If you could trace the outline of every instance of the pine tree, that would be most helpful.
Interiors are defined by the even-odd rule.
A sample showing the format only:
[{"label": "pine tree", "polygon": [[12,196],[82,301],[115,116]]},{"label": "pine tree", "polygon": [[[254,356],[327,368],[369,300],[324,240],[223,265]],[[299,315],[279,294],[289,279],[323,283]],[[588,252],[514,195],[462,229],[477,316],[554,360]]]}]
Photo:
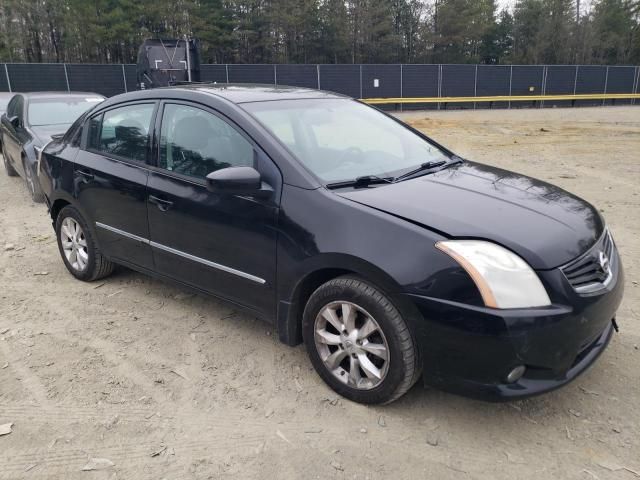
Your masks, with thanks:
[{"label": "pine tree", "polygon": [[480,51],[480,62],[484,64],[496,64],[505,63],[505,60],[512,54],[513,34],[513,18],[508,10],[500,11],[499,20],[492,25],[485,34],[482,39],[482,45]]},{"label": "pine tree", "polygon": [[544,20],[537,39],[537,42],[541,51],[541,62],[551,64],[565,64],[573,62],[573,40],[575,20],[575,9],[573,0],[543,0],[544,11],[546,15],[542,16]]},{"label": "pine tree", "polygon": [[577,0],[517,0],[512,14],[503,10],[497,17],[495,0],[72,0],[3,0],[0,4],[0,61],[57,62],[134,62],[138,48],[144,39],[154,37],[179,38],[186,34],[201,39],[202,62],[258,63],[373,62],[522,63],[640,63],[640,0],[592,0],[591,14],[582,3],[579,16]]},{"label": "pine tree", "polygon": [[514,34],[513,47],[513,63],[530,64],[541,63],[543,56],[541,50],[540,39],[542,35],[542,27],[546,14],[544,8],[543,0],[520,0],[515,4],[513,19],[514,24],[513,27]]},{"label": "pine tree", "polygon": [[435,23],[435,34],[434,59],[441,63],[464,63],[479,62],[480,54],[483,38],[495,24],[495,14],[496,6],[494,0],[442,0],[437,3],[437,17]]},{"label": "pine tree", "polygon": [[350,55],[349,40],[349,24],[347,8],[343,0],[327,0],[319,7],[320,40],[320,61],[330,63],[347,63],[352,60]]},{"label": "pine tree", "polygon": [[593,61],[597,63],[610,64],[627,64],[633,55],[634,25],[631,3],[620,0],[600,0],[595,6],[593,16],[593,28],[596,41],[593,52]]}]

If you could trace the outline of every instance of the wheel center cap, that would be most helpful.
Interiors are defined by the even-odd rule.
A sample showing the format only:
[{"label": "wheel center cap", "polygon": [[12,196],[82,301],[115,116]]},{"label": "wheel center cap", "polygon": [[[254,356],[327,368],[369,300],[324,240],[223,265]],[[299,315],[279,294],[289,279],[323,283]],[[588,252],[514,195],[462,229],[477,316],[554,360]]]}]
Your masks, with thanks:
[{"label": "wheel center cap", "polygon": [[344,338],[343,344],[344,346],[345,351],[350,355],[358,354],[359,353],[359,349],[355,342],[352,339],[348,338]]}]

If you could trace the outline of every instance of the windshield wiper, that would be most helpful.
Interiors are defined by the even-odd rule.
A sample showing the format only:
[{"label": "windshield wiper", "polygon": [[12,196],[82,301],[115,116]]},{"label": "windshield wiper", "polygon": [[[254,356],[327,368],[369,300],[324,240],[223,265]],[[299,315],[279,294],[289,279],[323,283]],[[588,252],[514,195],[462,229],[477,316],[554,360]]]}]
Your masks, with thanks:
[{"label": "windshield wiper", "polygon": [[351,180],[336,182],[326,184],[326,188],[333,189],[350,187],[359,188],[366,187],[370,185],[388,183],[393,183],[416,176],[420,173],[445,165],[448,166],[456,164],[464,161],[460,157],[453,155],[449,161],[444,160],[425,162],[418,167],[397,177],[382,177],[374,175],[369,175],[361,176]]},{"label": "windshield wiper", "polygon": [[404,180],[424,171],[430,170],[446,164],[446,160],[441,160],[439,161],[432,161],[426,162],[422,164],[418,167],[395,178],[394,181],[395,182]]},{"label": "windshield wiper", "polygon": [[448,163],[446,160],[432,161],[426,162],[422,164],[418,167],[395,178],[393,183],[407,179],[412,178],[423,172],[425,172],[444,165],[449,166],[459,163],[463,161],[459,156],[453,155]]},{"label": "windshield wiper", "polygon": [[353,187],[357,188],[366,187],[370,185],[376,184],[389,183],[393,183],[394,179],[393,177],[381,177],[373,175],[367,175],[358,177],[353,180],[349,180],[345,181],[330,183],[325,186],[329,189],[334,189],[346,187]]}]

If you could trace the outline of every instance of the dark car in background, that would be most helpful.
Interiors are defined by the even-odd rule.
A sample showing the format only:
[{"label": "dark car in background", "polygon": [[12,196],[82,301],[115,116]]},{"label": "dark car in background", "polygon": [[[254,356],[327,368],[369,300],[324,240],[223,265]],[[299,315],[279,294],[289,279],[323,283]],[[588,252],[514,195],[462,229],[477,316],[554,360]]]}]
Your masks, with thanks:
[{"label": "dark car in background", "polygon": [[88,282],[109,275],[116,263],[225,299],[275,323],[281,341],[292,346],[304,341],[315,369],[328,385],[349,399],[365,403],[387,403],[400,397],[419,379],[442,389],[491,400],[519,398],[542,393],[566,384],[588,368],[605,349],[616,327],[615,316],[623,294],[623,271],[617,249],[600,213],[591,204],[549,183],[463,159],[396,119],[350,98],[315,90],[253,86],[188,86],[127,93],[106,100],[44,150],[40,164],[41,181],[64,264],[74,277]]},{"label": "dark car in background", "polygon": [[102,95],[92,93],[40,92],[14,94],[7,106],[7,111],[1,116],[0,139],[5,169],[9,176],[19,175],[24,178],[31,197],[36,202],[43,202],[42,190],[37,180],[36,164],[40,152],[53,136],[63,134],[79,116],[105,99]]}]

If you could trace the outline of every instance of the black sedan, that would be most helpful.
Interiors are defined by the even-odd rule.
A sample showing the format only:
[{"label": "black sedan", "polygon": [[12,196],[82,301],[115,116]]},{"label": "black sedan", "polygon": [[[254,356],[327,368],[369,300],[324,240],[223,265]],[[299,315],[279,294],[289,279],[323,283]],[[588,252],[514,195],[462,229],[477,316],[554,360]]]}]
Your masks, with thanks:
[{"label": "black sedan", "polygon": [[252,86],[190,86],[129,93],[108,99],[45,149],[41,162],[41,182],[51,214],[62,259],[71,275],[88,282],[108,275],[117,263],[230,301],[275,324],[281,341],[292,346],[304,341],[314,367],[327,384],[347,398],[364,403],[389,403],[404,394],[421,376],[428,385],[493,401],[547,392],[570,381],[591,365],[607,345],[616,327],[614,318],[623,294],[623,271],[614,242],[599,212],[588,203],[552,185],[524,176],[465,160],[396,119],[347,97],[314,90]]},{"label": "black sedan", "polygon": [[35,169],[39,153],[46,144],[56,135],[64,134],[73,122],[87,110],[105,99],[102,95],[90,93],[37,92],[31,93],[15,94],[8,103],[6,111],[2,116],[0,122],[0,139],[5,169],[9,176],[21,175],[25,180],[32,199],[36,202],[42,202],[44,198],[37,178]]}]

